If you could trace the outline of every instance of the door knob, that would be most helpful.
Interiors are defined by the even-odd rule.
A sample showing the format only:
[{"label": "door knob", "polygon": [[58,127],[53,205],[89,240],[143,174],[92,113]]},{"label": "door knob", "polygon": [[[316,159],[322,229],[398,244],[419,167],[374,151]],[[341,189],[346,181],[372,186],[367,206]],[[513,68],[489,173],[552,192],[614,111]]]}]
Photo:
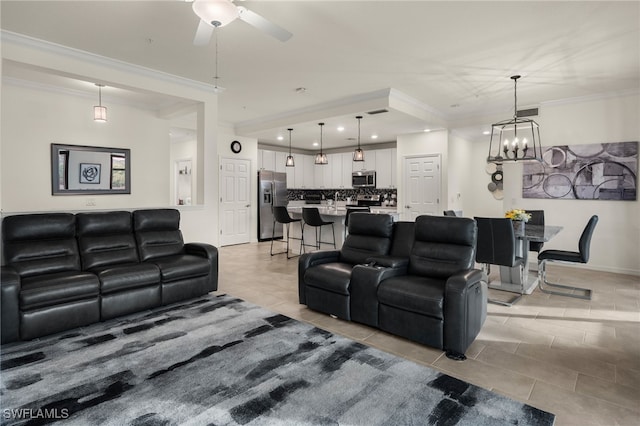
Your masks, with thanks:
[{"label": "door knob", "polygon": [[409,205],[405,205],[405,208],[409,209],[412,207]]},{"label": "door knob", "polygon": [[248,208],[252,205],[248,204],[246,205],[244,206]]}]

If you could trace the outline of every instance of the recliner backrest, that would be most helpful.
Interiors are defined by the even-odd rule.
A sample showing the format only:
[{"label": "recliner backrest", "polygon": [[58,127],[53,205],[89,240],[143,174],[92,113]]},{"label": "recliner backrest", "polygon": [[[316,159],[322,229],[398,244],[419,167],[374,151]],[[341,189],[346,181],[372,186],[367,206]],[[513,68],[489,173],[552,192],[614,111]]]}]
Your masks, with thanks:
[{"label": "recliner backrest", "polygon": [[376,214],[356,212],[350,215],[349,229],[349,233],[340,251],[340,261],[352,264],[361,264],[366,262],[367,258],[374,256],[387,255],[391,245],[391,240],[393,233],[393,219],[391,215],[383,214]]},{"label": "recliner backrest", "polygon": [[477,233],[476,223],[473,219],[456,217],[423,215],[416,218],[415,225],[415,239],[411,253],[409,264],[409,274],[439,278],[447,278],[457,272],[473,268],[474,264]]},{"label": "recliner backrest", "polygon": [[585,228],[580,238],[579,243],[579,250],[582,262],[587,263],[590,255],[590,244],[593,233],[599,219],[597,215],[593,215],[590,219]]},{"label": "recliner backrest", "polygon": [[116,264],[135,263],[139,262],[135,238],[133,232],[131,213],[126,211],[114,211],[112,212],[78,213],[76,217],[79,248],[83,269],[88,269]]},{"label": "recliner backrest", "polygon": [[34,214],[10,216],[4,218],[2,225],[2,231],[4,247],[4,255],[6,263],[14,268],[21,277],[68,271],[78,271],[81,267],[80,258],[76,238],[76,224],[75,215],[68,213],[51,213],[49,214]]},{"label": "recliner backrest", "polygon": [[398,221],[393,224],[393,236],[391,246],[389,253],[390,256],[397,257],[409,258],[410,256],[414,241],[415,233],[415,223],[407,221]]},{"label": "recliner backrest", "polygon": [[476,217],[475,220],[477,224],[477,238],[476,261],[480,263],[506,266],[511,267],[515,265],[516,261],[516,244],[512,221],[510,218],[494,218]]},{"label": "recliner backrest", "polygon": [[152,210],[138,210],[133,212],[133,224],[135,236],[141,261],[184,253],[184,242],[182,234],[179,229],[180,217],[179,211],[175,209],[154,209]]}]

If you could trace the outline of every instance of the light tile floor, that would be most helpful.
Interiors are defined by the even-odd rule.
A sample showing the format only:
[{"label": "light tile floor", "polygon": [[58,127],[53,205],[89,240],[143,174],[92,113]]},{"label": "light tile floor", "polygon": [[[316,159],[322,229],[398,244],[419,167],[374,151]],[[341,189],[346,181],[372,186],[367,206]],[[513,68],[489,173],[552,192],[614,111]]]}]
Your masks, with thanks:
[{"label": "light tile floor", "polygon": [[[556,414],[556,425],[640,425],[640,277],[565,267],[549,267],[548,278],[552,281],[592,288],[594,293],[591,301],[544,294],[537,289],[511,307],[488,304],[488,317],[479,336],[467,351],[467,361],[457,362],[446,358],[442,351],[417,344],[360,324],[339,320],[299,305],[297,293],[297,258],[287,260],[285,255],[269,256],[269,242],[220,247],[219,293],[226,293],[380,349],[431,367],[453,376]],[[505,297],[505,293],[492,291],[492,297]]]}]

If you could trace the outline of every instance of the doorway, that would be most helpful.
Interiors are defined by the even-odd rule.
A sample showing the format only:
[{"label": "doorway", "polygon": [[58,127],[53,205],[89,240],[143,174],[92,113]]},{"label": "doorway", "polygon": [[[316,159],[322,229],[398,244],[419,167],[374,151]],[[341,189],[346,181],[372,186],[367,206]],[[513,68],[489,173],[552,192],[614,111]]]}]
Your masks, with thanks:
[{"label": "doorway", "polygon": [[441,159],[440,155],[425,155],[427,156],[404,157],[404,208],[402,214],[402,220],[413,221],[420,215],[442,215],[440,204],[441,178]]},{"label": "doorway", "polygon": [[251,163],[249,159],[240,159],[222,158],[221,161],[219,182],[220,182],[220,246],[246,243],[250,242],[251,216],[251,177]]}]

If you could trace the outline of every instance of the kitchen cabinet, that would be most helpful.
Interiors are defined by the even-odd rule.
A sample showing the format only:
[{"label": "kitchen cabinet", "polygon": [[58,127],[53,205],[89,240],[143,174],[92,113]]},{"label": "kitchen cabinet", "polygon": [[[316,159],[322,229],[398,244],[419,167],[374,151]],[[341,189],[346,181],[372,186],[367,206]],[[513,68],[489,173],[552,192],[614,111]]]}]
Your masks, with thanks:
[{"label": "kitchen cabinet", "polygon": [[275,154],[275,171],[285,173],[287,168],[286,167],[286,158],[288,154],[289,153],[285,152],[276,151]]},{"label": "kitchen cabinet", "polygon": [[341,174],[342,187],[348,189],[352,188],[352,180],[353,163],[354,165],[353,158],[353,153],[349,152],[350,153],[344,153],[340,154],[341,156],[342,167]]},{"label": "kitchen cabinet", "polygon": [[315,187],[321,189],[330,189],[332,184],[331,177],[333,165],[329,155],[327,157],[328,163],[324,165],[318,165],[314,163],[314,177]]},{"label": "kitchen cabinet", "polygon": [[395,181],[396,162],[397,150],[394,148],[384,149],[376,150],[376,184],[377,188],[393,188],[396,186]]},{"label": "kitchen cabinet", "polygon": [[258,169],[270,170],[275,171],[276,159],[276,152],[269,150],[258,150]]},{"label": "kitchen cabinet", "polygon": [[338,153],[339,154],[329,154],[328,157],[329,162],[331,165],[331,175],[327,176],[329,184],[329,188],[334,189],[339,189],[344,188],[342,171],[343,167],[342,158],[342,154]]},{"label": "kitchen cabinet", "polygon": [[[316,187],[315,184],[314,161],[315,155],[303,155],[303,161],[304,167],[302,175],[303,182],[302,186],[297,186],[300,188],[312,189]],[[297,182],[297,174],[296,176],[296,184]]]}]

